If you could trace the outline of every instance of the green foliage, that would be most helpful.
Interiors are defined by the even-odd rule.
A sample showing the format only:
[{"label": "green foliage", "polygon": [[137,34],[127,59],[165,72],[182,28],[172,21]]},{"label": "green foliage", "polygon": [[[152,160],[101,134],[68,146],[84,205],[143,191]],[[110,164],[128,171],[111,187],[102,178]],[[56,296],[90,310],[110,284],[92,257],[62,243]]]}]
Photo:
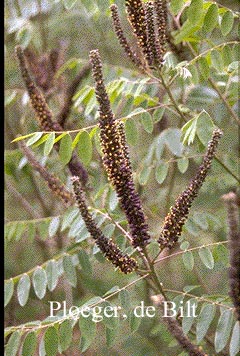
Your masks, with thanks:
[{"label": "green foliage", "polygon": [[[111,25],[109,4],[117,3],[124,29],[129,34],[123,2],[102,0],[63,0],[32,3],[25,1],[6,3],[6,93],[5,98],[6,120],[6,222],[5,226],[6,276],[4,287],[4,302],[6,309],[6,356],[23,355],[53,356],[64,353],[75,354],[81,353],[112,354],[116,346],[121,355],[156,355],[159,351],[170,356],[186,356],[162,322],[157,312],[154,318],[136,318],[133,310],[143,299],[146,305],[153,305],[149,298],[152,293],[147,282],[150,278],[142,263],[140,274],[123,275],[105,259],[92,239],[76,206],[70,201],[67,207],[57,200],[48,187],[16,145],[23,139],[42,165],[60,178],[71,192],[68,165],[74,152],[89,173],[86,189],[89,208],[98,226],[108,238],[116,242],[123,252],[131,254],[139,261],[139,256],[129,243],[129,229],[115,191],[107,181],[101,161],[102,154],[99,140],[98,107],[91,75],[86,76],[76,88],[71,100],[71,109],[61,132],[42,132],[36,122],[13,55],[13,48],[17,43],[34,52],[44,69],[39,73],[42,81],[50,73],[45,67],[50,50],[60,49],[59,65],[52,78],[46,80],[47,91],[41,87],[56,120],[64,102],[68,88],[88,60],[89,49],[98,48],[102,57],[105,82],[112,109],[118,122],[124,122],[134,181],[146,214],[152,240],[147,249],[149,258],[153,260],[156,273],[167,297],[176,303],[176,310],[187,310],[188,302],[197,306],[197,318],[183,316],[181,323],[184,333],[207,353],[214,352],[205,339],[210,338],[217,354],[223,352],[236,356],[239,352],[239,323],[235,319],[232,301],[228,295],[227,270],[229,266],[226,215],[220,196],[237,187],[239,180],[237,173],[238,160],[237,127],[239,123],[236,110],[239,95],[237,77],[239,62],[239,45],[237,39],[238,2],[218,2],[202,0],[170,0],[169,5],[170,33],[172,45],[167,47],[162,70],[150,70],[144,73],[133,67],[117,44]],[[157,241],[161,225],[176,197],[188,184],[200,163],[215,127],[220,127],[224,135],[209,175],[192,207],[178,245],[167,255],[161,254]],[[53,318],[49,317],[49,299],[59,301],[69,298],[77,307],[121,307],[120,317],[93,321],[91,312],[88,318],[57,310]],[[67,49],[62,48],[57,39],[69,44]],[[37,79],[33,68],[29,68],[33,78]]]}]

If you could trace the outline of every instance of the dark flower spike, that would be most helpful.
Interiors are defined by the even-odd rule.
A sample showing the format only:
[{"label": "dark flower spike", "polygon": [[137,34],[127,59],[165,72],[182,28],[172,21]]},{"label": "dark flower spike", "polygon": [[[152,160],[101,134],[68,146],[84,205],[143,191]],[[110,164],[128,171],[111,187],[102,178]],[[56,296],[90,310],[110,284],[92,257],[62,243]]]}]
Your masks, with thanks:
[{"label": "dark flower spike", "polygon": [[123,254],[122,252],[112,240],[105,237],[102,232],[97,226],[93,219],[91,214],[88,209],[84,193],[81,187],[80,182],[78,177],[71,177],[74,190],[76,201],[78,205],[81,215],[92,238],[96,241],[96,244],[107,259],[114,265],[120,269],[123,273],[127,274],[132,272],[138,267],[137,262],[126,254]]},{"label": "dark flower spike", "polygon": [[166,52],[167,36],[167,28],[168,18],[167,5],[166,0],[155,0],[154,5],[155,5],[157,28],[157,34],[156,36],[158,39],[156,43],[156,49],[158,53],[158,60],[160,64],[161,65],[163,61],[163,57]]},{"label": "dark flower spike", "polygon": [[215,129],[213,133],[212,138],[208,144],[208,148],[202,163],[198,169],[196,175],[191,181],[189,185],[179,196],[176,200],[174,206],[170,207],[170,211],[166,217],[162,228],[160,234],[158,241],[161,249],[166,247],[171,248],[174,246],[178,239],[181,235],[182,229],[188,216],[190,208],[195,198],[198,194],[199,190],[203,183],[211,166],[212,161],[214,157],[219,141],[222,135],[222,133],[219,129]]},{"label": "dark flower spike", "polygon": [[121,136],[121,125],[119,131],[119,125],[114,116],[110,106],[110,102],[104,84],[102,70],[102,64],[98,50],[94,50],[90,52],[90,61],[92,65],[93,76],[95,80],[95,90],[97,99],[99,103],[99,109],[100,117],[99,121],[100,133],[100,137],[103,154],[103,162],[109,179],[113,185],[117,193],[120,203],[121,208],[123,209],[128,221],[130,227],[132,239],[132,243],[134,247],[139,247],[143,248],[148,242],[150,238],[139,196],[135,189],[132,177],[132,171],[130,165],[126,143],[125,136]]},{"label": "dark flower spike", "polygon": [[[179,325],[178,320],[172,317],[162,317],[162,320],[167,327],[169,331],[174,337],[182,348],[187,351],[190,356],[209,356],[205,352],[201,350],[201,347],[199,347],[193,344],[189,338],[185,335],[181,326]],[[160,312],[163,316],[164,309],[163,311],[163,304],[164,298],[160,295],[154,295],[150,297],[150,298],[160,311]]]},{"label": "dark flower spike", "polygon": [[125,36],[123,30],[120,20],[117,4],[112,4],[110,7],[111,12],[112,16],[113,24],[114,29],[117,36],[120,44],[124,50],[127,55],[135,65],[139,68],[143,68],[146,66],[145,65],[138,56],[138,54],[132,49]]},{"label": "dark flower spike", "polygon": [[118,131],[120,140],[120,144],[124,160],[125,164],[129,169],[128,168],[129,177],[133,178],[132,172],[131,161],[130,163],[129,153],[129,149],[127,145],[125,132],[124,127],[124,123],[122,122],[121,121],[118,125]]},{"label": "dark flower spike", "polygon": [[[57,122],[53,121],[53,114],[48,105],[44,97],[31,78],[29,72],[27,68],[26,62],[23,50],[20,46],[16,46],[16,52],[22,76],[26,86],[31,102],[33,108],[36,114],[40,126],[42,130],[47,131],[63,131],[63,127]],[[88,179],[88,175],[85,169],[78,159],[76,154],[73,151],[72,157],[68,165],[72,175],[78,175],[83,183],[86,184]],[[58,149],[59,145],[57,143],[54,148]]]},{"label": "dark flower spike", "polygon": [[225,202],[227,206],[228,216],[228,223],[229,231],[228,235],[229,243],[230,258],[229,279],[230,290],[229,294],[232,299],[236,314],[238,320],[240,321],[240,237],[239,214],[239,208],[237,204],[238,199],[236,193],[232,192],[226,194],[222,197]]},{"label": "dark flower spike", "polygon": [[150,50],[147,37],[147,25],[144,6],[141,0],[126,0],[125,3],[129,21],[133,29],[134,34],[136,35],[139,47],[142,49],[148,63],[151,65],[151,57]]},{"label": "dark flower spike", "polygon": [[146,20],[147,26],[147,34],[148,42],[150,50],[150,63],[148,64],[152,65],[154,61],[157,61],[158,59],[156,44],[156,43],[158,40],[157,36],[156,38],[155,26],[154,5],[152,1],[147,1],[149,2],[145,3]]},{"label": "dark flower spike", "polygon": [[57,196],[61,198],[64,202],[64,203],[68,205],[73,203],[74,199],[73,195],[67,190],[64,184],[63,185],[59,179],[59,178],[48,172],[48,170],[40,164],[34,156],[30,149],[27,147],[23,141],[19,141],[19,146],[27,158],[27,159],[29,163],[40,175],[46,182],[51,191]]},{"label": "dark flower spike", "polygon": [[44,131],[61,131],[61,127],[58,123],[53,121],[53,116],[52,112],[48,106],[46,102],[44,97],[31,78],[27,68],[26,62],[22,48],[20,46],[16,46],[16,52],[20,67],[21,73],[25,83],[30,99],[32,106],[35,111],[38,120],[40,125]]}]

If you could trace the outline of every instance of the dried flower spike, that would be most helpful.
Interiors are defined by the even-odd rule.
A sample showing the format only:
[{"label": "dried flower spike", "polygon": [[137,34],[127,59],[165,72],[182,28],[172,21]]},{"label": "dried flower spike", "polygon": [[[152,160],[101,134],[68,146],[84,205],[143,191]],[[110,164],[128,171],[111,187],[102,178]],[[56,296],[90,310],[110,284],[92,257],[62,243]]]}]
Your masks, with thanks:
[{"label": "dried flower spike", "polygon": [[137,267],[137,262],[126,254],[123,254],[122,252],[112,240],[105,237],[102,232],[97,226],[92,217],[88,209],[85,198],[84,193],[81,187],[80,182],[78,177],[72,177],[72,182],[76,199],[80,212],[88,230],[92,237],[96,242],[97,245],[107,259],[113,264],[121,270],[125,274],[133,272]]},{"label": "dried flower spike", "polygon": [[99,109],[100,117],[99,121],[100,131],[100,137],[103,154],[103,162],[109,179],[113,185],[117,193],[121,207],[124,211],[130,227],[132,239],[132,243],[134,247],[144,247],[150,238],[139,196],[135,189],[132,177],[132,171],[129,162],[125,139],[125,136],[121,136],[121,125],[120,127],[115,119],[110,106],[110,102],[104,84],[102,72],[102,66],[100,56],[97,50],[95,50],[90,52],[90,60],[92,65],[95,82],[95,90],[97,99],[99,103]]},{"label": "dried flower spike", "polygon": [[231,192],[226,194],[222,197],[226,204],[228,213],[228,223],[229,231],[228,235],[229,243],[230,258],[229,279],[230,290],[229,294],[232,299],[235,309],[237,318],[240,322],[240,237],[239,214],[239,209],[237,203],[237,196],[235,192]]},{"label": "dried flower spike", "polygon": [[174,246],[181,234],[183,226],[184,225],[189,213],[189,210],[192,204],[194,199],[198,194],[199,190],[203,183],[211,166],[211,164],[217,148],[217,146],[222,135],[222,133],[219,129],[215,129],[213,133],[212,138],[208,144],[208,148],[202,163],[198,169],[196,175],[191,181],[189,185],[179,196],[176,200],[174,206],[170,207],[170,211],[166,217],[162,228],[160,234],[158,241],[161,249],[166,247],[171,248]]},{"label": "dried flower spike", "polygon": [[[26,65],[26,62],[22,48],[19,46],[16,47],[16,52],[19,62],[20,68],[31,102],[40,126],[42,130],[47,131],[63,131],[62,126],[57,122],[53,121],[53,115],[44,97],[40,91],[36,86],[31,78]],[[88,179],[88,175],[85,169],[78,159],[76,154],[73,151],[72,157],[68,165],[70,170],[73,175],[78,175],[83,183],[86,184]],[[58,149],[59,145],[57,143],[54,148]]]},{"label": "dried flower spike", "polygon": [[19,61],[20,70],[28,92],[32,106],[35,112],[40,125],[44,131],[61,131],[61,127],[58,123],[53,121],[53,116],[52,112],[48,106],[46,102],[44,97],[31,78],[27,68],[26,62],[22,48],[20,46],[16,46],[16,51],[17,57]]},{"label": "dried flower spike", "polygon": [[136,66],[140,68],[144,68],[146,66],[145,65],[138,56],[136,52],[132,49],[125,36],[123,30],[120,20],[117,4],[112,4],[110,7],[111,12],[112,16],[113,24],[114,29],[117,36],[120,44],[124,50],[126,54]]},{"label": "dried flower spike", "polygon": [[40,175],[47,183],[50,189],[55,195],[59,197],[63,200],[65,204],[71,204],[74,200],[73,196],[66,188],[57,177],[47,171],[47,169],[40,164],[36,159],[31,151],[25,144],[23,141],[19,141],[19,146],[27,158],[29,163]]},{"label": "dried flower spike", "polygon": [[144,6],[141,0],[126,0],[125,3],[129,21],[133,29],[134,34],[136,35],[138,44],[141,49],[142,49],[146,59],[150,66],[151,64],[151,57],[150,50],[147,37],[147,25]]}]

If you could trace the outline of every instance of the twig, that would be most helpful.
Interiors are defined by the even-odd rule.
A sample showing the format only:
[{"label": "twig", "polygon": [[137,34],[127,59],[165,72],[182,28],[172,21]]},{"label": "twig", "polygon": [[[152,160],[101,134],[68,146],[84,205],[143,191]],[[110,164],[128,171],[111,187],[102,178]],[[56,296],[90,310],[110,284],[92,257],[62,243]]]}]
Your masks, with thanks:
[{"label": "twig", "polygon": [[90,64],[86,64],[81,70],[79,73],[67,89],[65,97],[65,101],[63,106],[60,111],[56,116],[56,119],[63,128],[65,123],[65,122],[69,115],[71,111],[72,101],[72,99],[77,89],[77,88],[85,77],[87,77],[90,72],[91,68]]},{"label": "twig", "polygon": [[30,214],[29,215],[35,219],[37,219],[41,217],[41,215],[34,209],[33,208],[23,195],[17,191],[15,187],[8,181],[6,181],[6,185],[9,192],[13,194],[14,196],[20,203],[25,210],[26,211]]}]

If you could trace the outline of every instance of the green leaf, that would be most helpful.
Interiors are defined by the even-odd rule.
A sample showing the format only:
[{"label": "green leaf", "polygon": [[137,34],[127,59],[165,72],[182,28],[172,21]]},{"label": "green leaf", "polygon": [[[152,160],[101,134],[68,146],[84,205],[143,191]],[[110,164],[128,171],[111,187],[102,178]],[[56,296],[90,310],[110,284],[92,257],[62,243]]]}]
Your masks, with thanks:
[{"label": "green leaf", "polygon": [[234,326],[231,339],[229,348],[230,356],[235,356],[239,353],[240,349],[240,322],[238,321],[237,321]]},{"label": "green leaf", "polygon": [[209,35],[218,23],[218,6],[215,4],[211,4],[207,11],[207,12],[204,18],[203,31],[207,34]]},{"label": "green leaf", "polygon": [[116,308],[116,306],[111,303],[107,301],[104,301],[101,305],[104,311],[103,316],[103,322],[106,327],[110,329],[114,329],[118,327],[119,323],[119,317],[114,316],[114,308]]},{"label": "green leaf", "polygon": [[80,250],[78,253],[78,258],[83,271],[87,274],[92,274],[92,265],[89,258],[88,254],[83,250]]},{"label": "green leaf", "polygon": [[29,332],[26,336],[23,343],[22,353],[21,356],[34,356],[35,351],[37,346],[37,337],[35,332],[33,331],[34,332]]},{"label": "green leaf", "polygon": [[12,278],[4,282],[4,307],[8,306],[7,305],[10,301],[12,297],[14,290],[14,283]]},{"label": "green leaf", "polygon": [[77,146],[78,153],[81,160],[83,164],[87,165],[91,162],[92,156],[92,143],[91,138],[87,131],[83,131],[80,133],[79,140]]},{"label": "green leaf", "polygon": [[212,136],[214,125],[213,121],[208,113],[204,110],[203,109],[199,115],[198,114],[197,121],[197,130],[196,130],[198,137],[203,144],[204,145],[206,146],[210,140]]},{"label": "green leaf", "polygon": [[77,0],[63,0],[64,8],[65,6],[66,10],[69,10],[73,8],[73,7],[77,2]]},{"label": "green leaf", "polygon": [[126,119],[125,126],[126,136],[127,142],[131,145],[135,146],[138,142],[138,130],[136,125],[133,119],[128,119],[127,121]]},{"label": "green leaf", "polygon": [[114,232],[116,226],[114,225],[116,224],[110,224],[106,225],[102,231],[105,236],[109,238],[111,238]]},{"label": "green leaf", "polygon": [[103,297],[105,297],[117,291],[119,291],[120,287],[119,289],[119,286],[115,286],[113,287],[105,293],[104,293]]},{"label": "green leaf", "polygon": [[215,246],[213,252],[214,250],[214,258],[217,263],[217,261],[219,262],[226,267],[228,265],[229,261],[229,251],[224,245],[220,244],[220,245]]},{"label": "green leaf", "polygon": [[65,165],[70,161],[72,154],[72,140],[70,135],[68,134],[66,134],[61,140],[60,142],[59,153],[60,158],[61,162]]},{"label": "green leaf", "polygon": [[187,335],[191,328],[196,318],[196,317],[193,312],[193,308],[191,308],[195,305],[197,308],[197,300],[194,298],[190,298],[185,304],[183,309],[182,328],[185,335]]},{"label": "green leaf", "polygon": [[[29,138],[29,139],[26,143],[27,146],[31,146],[32,145],[40,139],[43,134],[43,132],[36,132],[32,135],[30,136],[33,136]],[[16,142],[16,139],[13,141]],[[28,135],[24,136],[24,137],[28,137],[26,136]]]},{"label": "green leaf", "polygon": [[35,270],[33,274],[32,279],[34,290],[38,298],[41,299],[45,296],[47,284],[47,277],[46,272],[42,267],[38,266]]},{"label": "green leaf", "polygon": [[205,57],[201,57],[200,59],[199,57],[198,64],[199,62],[199,67],[201,75],[205,81],[206,80],[207,80],[209,76],[210,72],[209,66],[206,58]]},{"label": "green leaf", "polygon": [[153,129],[153,119],[151,115],[146,111],[141,114],[141,122],[144,129],[147,133],[152,133]]},{"label": "green leaf", "polygon": [[138,180],[139,180],[140,185],[145,185],[147,183],[151,173],[151,167],[147,166],[145,166],[140,172]]},{"label": "green leaf", "polygon": [[202,247],[198,252],[200,258],[205,266],[209,269],[213,269],[214,267],[214,259],[212,254],[209,248],[207,247]]},{"label": "green leaf", "polygon": [[53,132],[49,134],[48,135],[48,136],[44,146],[44,156],[48,156],[50,153],[53,147],[55,139],[55,133]]},{"label": "green leaf", "polygon": [[159,109],[154,110],[153,114],[152,118],[153,116],[153,122],[155,123],[160,122],[163,117],[165,110],[165,108],[163,107],[161,108],[157,108]]},{"label": "green leaf", "polygon": [[[188,21],[185,21],[179,32],[175,37],[175,43],[177,44],[183,41],[189,41],[192,35],[194,37],[195,32],[201,29],[201,25],[199,24],[191,23],[189,19],[186,20]],[[170,68],[175,68],[176,64],[172,63]],[[169,59],[168,57],[167,59],[165,55],[166,62],[170,60]],[[168,63],[165,64],[168,65]]]},{"label": "green leaf", "polygon": [[63,133],[57,135],[57,136],[54,141],[54,143],[56,143],[62,139],[66,134],[67,136],[67,132],[63,132]]},{"label": "green leaf", "polygon": [[64,215],[62,222],[61,231],[63,231],[67,228],[70,227],[73,221],[79,214],[79,209],[74,207],[74,208],[71,207],[68,212]]},{"label": "green leaf", "polygon": [[81,133],[82,132],[78,132],[74,139],[72,143],[72,150],[74,150],[74,149],[77,145],[78,144]]},{"label": "green leaf", "polygon": [[129,324],[131,332],[136,332],[138,329],[141,323],[141,319],[140,317],[136,317],[134,313],[134,310],[132,310],[129,315],[128,321],[129,319]]},{"label": "green leaf", "polygon": [[186,285],[188,286],[184,286],[183,290],[185,293],[189,293],[191,291],[200,287],[202,286],[200,285]]},{"label": "green leaf", "polygon": [[175,155],[177,156],[181,156],[182,154],[183,148],[184,148],[182,143],[181,142],[181,131],[180,129],[170,128],[164,131],[164,137],[165,143],[170,151]]},{"label": "green leaf", "polygon": [[221,315],[219,319],[216,331],[214,343],[215,347],[215,349],[217,353],[224,349],[229,339],[231,331],[233,319],[233,314],[231,310],[224,310]]},{"label": "green leaf", "polygon": [[[93,341],[95,337],[96,333],[96,322],[91,320],[93,319],[91,317],[85,318],[87,317],[80,316],[79,321],[79,326],[81,335],[80,346],[81,352],[84,352],[89,348]],[[96,310],[97,312],[97,309],[93,309]]]},{"label": "green leaf", "polygon": [[183,241],[180,246],[180,249],[184,251],[185,250],[187,250],[190,245],[189,241]]},{"label": "green leaf", "polygon": [[47,284],[49,291],[52,291],[56,288],[58,281],[59,276],[58,271],[57,262],[54,260],[50,260],[47,264],[46,268],[47,280]]},{"label": "green leaf", "polygon": [[178,13],[182,8],[184,4],[184,0],[171,0],[170,7],[174,15],[177,15]]},{"label": "green leaf", "polygon": [[194,140],[196,133],[197,128],[197,124],[198,116],[188,121],[182,128],[182,132],[183,136],[182,141],[184,145],[190,145]]},{"label": "green leaf", "polygon": [[192,64],[188,66],[188,68],[192,76],[192,83],[196,85],[199,84],[199,75],[198,70],[195,64]]},{"label": "green leaf", "polygon": [[203,14],[203,0],[192,0],[190,5],[187,11],[187,15],[190,22],[195,25],[197,23],[200,21]]},{"label": "green leaf", "polygon": [[219,72],[223,72],[224,66],[222,57],[220,52],[216,50],[212,50],[211,53],[211,63],[214,68]]},{"label": "green leaf", "polygon": [[224,66],[226,67],[232,62],[233,58],[231,47],[230,45],[225,45],[222,50],[222,55]]},{"label": "green leaf", "polygon": [[66,350],[70,347],[72,339],[72,325],[70,321],[69,320],[65,320],[60,326],[58,330],[58,335],[61,351],[62,352]]},{"label": "green leaf", "polygon": [[112,347],[114,345],[116,338],[119,334],[119,328],[111,329],[110,329],[106,327],[106,343],[108,347]]},{"label": "green leaf", "polygon": [[51,221],[49,225],[48,231],[49,235],[49,237],[54,237],[56,233],[58,230],[60,223],[60,218],[61,217],[57,216],[55,217],[54,217]]},{"label": "green leaf", "polygon": [[5,356],[13,356],[17,355],[17,354],[20,344],[21,335],[19,331],[15,331],[10,337],[7,345],[6,348],[5,352]]},{"label": "green leaf", "polygon": [[194,263],[194,257],[191,251],[186,251],[182,256],[182,258],[185,268],[191,271],[192,269],[193,271]]},{"label": "green leaf", "polygon": [[177,165],[178,169],[182,174],[186,172],[188,168],[189,164],[189,159],[186,157],[184,157],[177,160]]},{"label": "green leaf", "polygon": [[29,295],[29,294],[31,283],[29,276],[26,274],[24,274],[20,279],[18,283],[17,289],[17,293],[19,304],[22,306],[24,306],[27,302]]},{"label": "green leaf", "polygon": [[118,205],[118,199],[117,194],[114,190],[110,190],[109,203],[109,207],[110,211],[114,211]]},{"label": "green leaf", "polygon": [[197,319],[196,331],[197,343],[199,344],[203,339],[207,332],[210,325],[214,318],[216,311],[216,305],[214,304],[204,304],[201,309],[200,313]]},{"label": "green leaf", "polygon": [[226,11],[223,16],[222,18],[221,25],[221,31],[223,36],[225,36],[229,34],[232,29],[234,22],[234,16],[232,12],[233,11]]},{"label": "green leaf", "polygon": [[120,301],[120,303],[123,309],[127,311],[131,306],[131,300],[129,291],[128,291],[125,289],[124,289],[119,292],[118,297]]},{"label": "green leaf", "polygon": [[165,162],[162,162],[161,164],[156,167],[155,174],[156,181],[160,184],[162,184],[167,176],[168,172],[168,170],[169,164]]},{"label": "green leaf", "polygon": [[49,134],[44,134],[36,143],[32,145],[32,148],[38,147],[44,143],[48,138]]},{"label": "green leaf", "polygon": [[71,286],[76,287],[77,283],[77,277],[75,268],[73,264],[72,259],[70,255],[65,255],[63,258],[63,267],[66,274],[66,276]]},{"label": "green leaf", "polygon": [[47,356],[56,356],[58,352],[58,337],[57,330],[54,328],[56,327],[50,326],[46,331],[44,335],[44,344],[46,355]]}]

